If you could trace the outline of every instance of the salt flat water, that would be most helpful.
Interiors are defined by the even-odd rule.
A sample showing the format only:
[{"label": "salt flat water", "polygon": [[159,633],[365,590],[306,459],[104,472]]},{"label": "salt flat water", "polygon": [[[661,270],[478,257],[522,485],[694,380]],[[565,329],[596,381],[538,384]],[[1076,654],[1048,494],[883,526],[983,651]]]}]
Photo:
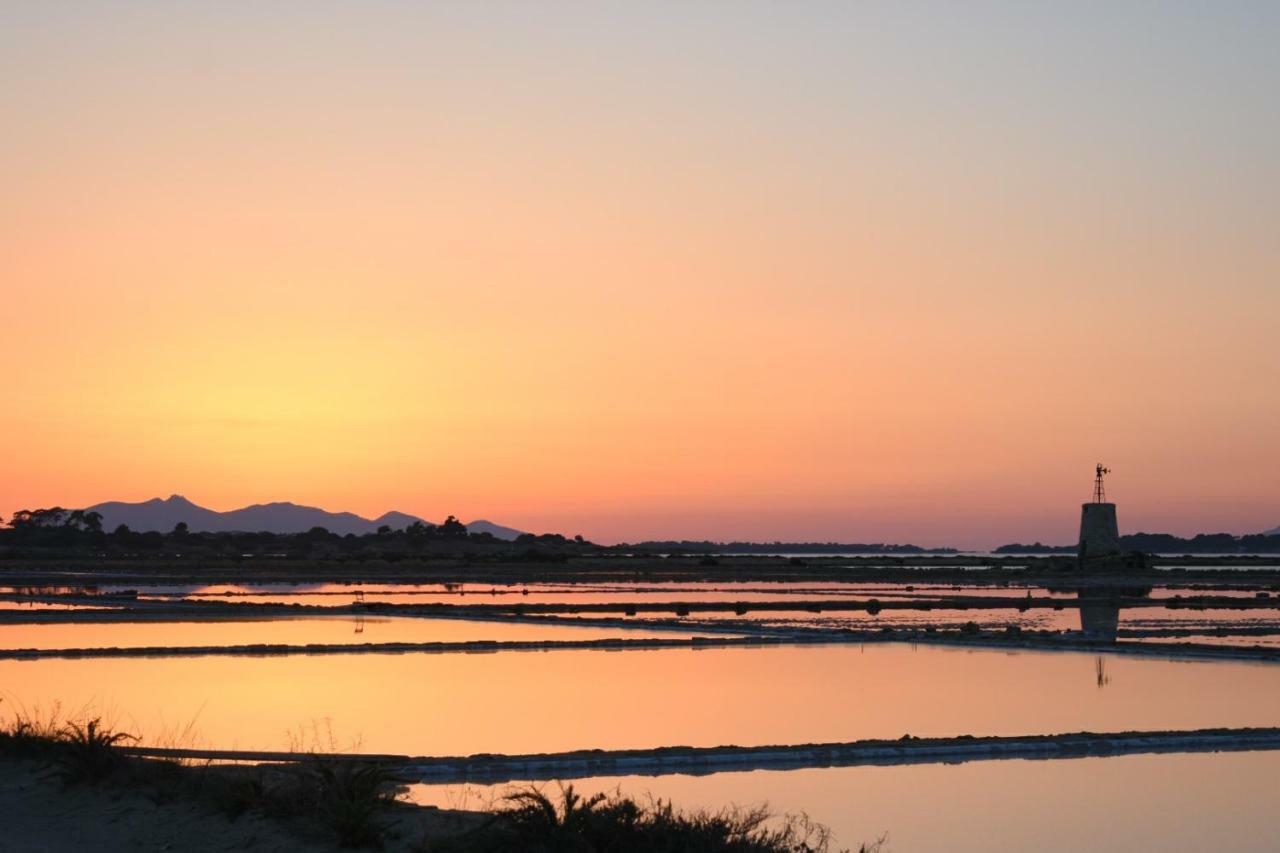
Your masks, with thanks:
[{"label": "salt flat water", "polygon": [[[1280,849],[1280,822],[1276,815],[1276,779],[1280,777],[1280,751],[1206,754],[1172,754],[1050,760],[1006,760],[948,764],[882,766],[718,773],[706,776],[606,777],[573,780],[575,790],[584,794],[617,790],[643,798],[647,794],[674,801],[679,808],[717,810],[731,803],[746,806],[768,803],[775,813],[805,812],[836,832],[836,848],[852,848],[888,833],[886,850],[916,853],[989,853],[1000,849],[1049,853],[1157,851],[1164,853],[1259,853]],[[417,802],[441,806],[480,808],[517,786],[413,785],[409,795]],[[558,792],[554,783],[539,783],[549,794]]]},{"label": "salt flat water", "polygon": [[98,708],[123,729],[145,736],[192,720],[203,744],[222,748],[283,749],[296,728],[323,721],[342,742],[357,742],[363,751],[418,754],[522,753],[597,748],[784,744],[914,736],[994,735],[1277,725],[1280,721],[1280,669],[1261,662],[1165,660],[1157,657],[878,644],[748,648],[307,656],[0,660],[0,691],[29,706],[60,701],[65,709]]},{"label": "salt flat water", "polygon": [[[683,620],[697,622],[739,622],[745,625],[779,629],[791,627],[872,630],[883,627],[910,628],[932,625],[959,626],[971,621],[988,629],[1013,625],[1032,630],[1081,630],[1081,608],[1071,607],[1033,607],[1022,610],[1011,608],[948,608],[936,605],[922,609],[884,609],[873,613],[863,610],[825,610],[819,607],[808,610],[751,610],[749,605],[735,610],[701,611],[692,608]],[[1150,606],[1123,608],[1116,613],[1118,627],[1124,629],[1151,629],[1266,628],[1280,631],[1280,610],[1273,608],[1232,609],[1228,608],[1170,608]],[[670,614],[648,611],[635,619],[642,621],[658,618],[670,619]]]},{"label": "salt flat water", "polygon": [[255,620],[156,621],[133,622],[78,622],[35,624],[0,624],[0,649],[136,648],[141,647],[198,647],[273,644],[295,645],[496,641],[531,641],[668,638],[693,635],[694,631],[668,631],[572,625],[568,619],[558,624],[541,624],[506,621],[439,618],[355,616],[322,616],[318,617],[285,617]]}]

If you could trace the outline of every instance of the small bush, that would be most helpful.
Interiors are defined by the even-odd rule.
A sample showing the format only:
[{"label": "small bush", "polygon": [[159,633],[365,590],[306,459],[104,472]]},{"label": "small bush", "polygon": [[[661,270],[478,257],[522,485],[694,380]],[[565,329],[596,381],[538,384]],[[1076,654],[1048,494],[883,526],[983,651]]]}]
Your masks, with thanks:
[{"label": "small bush", "polygon": [[198,791],[204,795],[216,810],[228,818],[234,820],[254,810],[263,810],[267,794],[267,786],[260,770],[251,775],[234,775],[224,771],[218,772],[202,773]]},{"label": "small bush", "polygon": [[106,779],[123,765],[125,758],[115,747],[122,742],[137,740],[134,736],[121,732],[115,732],[103,726],[100,718],[93,718],[83,724],[67,723],[60,733],[59,742],[63,748],[57,751],[55,760],[58,774],[66,784],[89,783],[98,783]]},{"label": "small bush", "polygon": [[379,819],[379,814],[394,798],[391,776],[386,769],[376,765],[350,762],[327,762],[316,766],[315,771],[318,787],[318,808],[327,818],[338,837],[340,845],[346,847],[380,847],[387,828]]},{"label": "small bush", "polygon": [[0,754],[18,758],[46,758],[52,751],[60,736],[62,725],[59,721],[60,717],[60,705],[54,704],[46,715],[38,708],[31,712],[19,704],[13,716],[0,731]]},{"label": "small bush", "polygon": [[55,704],[45,712],[38,707],[30,711],[20,703],[0,731],[0,754],[18,758],[36,758],[52,762],[58,776],[67,784],[102,782],[122,767],[126,759],[115,747],[124,742],[137,740],[134,736],[113,730],[95,716],[82,723],[62,720],[61,705]]}]

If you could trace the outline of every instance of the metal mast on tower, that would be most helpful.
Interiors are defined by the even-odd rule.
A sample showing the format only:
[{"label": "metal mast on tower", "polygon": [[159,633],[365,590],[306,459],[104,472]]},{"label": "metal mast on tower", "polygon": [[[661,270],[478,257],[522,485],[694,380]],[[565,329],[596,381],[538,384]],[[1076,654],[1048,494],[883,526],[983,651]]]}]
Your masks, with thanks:
[{"label": "metal mast on tower", "polygon": [[1100,463],[1096,465],[1096,475],[1093,493],[1093,503],[1106,503],[1106,498],[1104,484],[1104,475],[1110,473],[1110,469],[1105,467]]}]

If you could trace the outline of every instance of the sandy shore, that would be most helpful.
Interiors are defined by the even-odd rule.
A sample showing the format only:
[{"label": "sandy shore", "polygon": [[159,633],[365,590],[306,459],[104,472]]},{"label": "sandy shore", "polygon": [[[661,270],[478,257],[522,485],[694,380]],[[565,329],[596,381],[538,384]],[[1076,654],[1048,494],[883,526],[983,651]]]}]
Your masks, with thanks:
[{"label": "sandy shore", "polygon": [[0,835],[0,850],[4,853],[81,853],[136,853],[140,851],[188,851],[206,853],[214,851],[247,850],[275,853],[337,850],[331,844],[304,840],[263,818],[246,815],[234,821],[190,803],[177,801],[158,804],[140,791],[82,787],[66,788],[33,763],[0,760],[0,815],[4,815]]},{"label": "sandy shore", "polygon": [[[47,768],[31,761],[0,759],[0,853],[138,853],[142,851],[189,851],[195,853],[248,850],[263,853],[336,853],[341,849],[327,839],[323,829],[297,821],[283,821],[247,814],[232,820],[199,802],[178,798],[164,799],[141,787],[85,786],[64,787]],[[452,833],[481,819],[477,813],[447,811],[399,803],[387,820],[395,827],[383,850],[393,853],[409,853],[426,837]]]}]

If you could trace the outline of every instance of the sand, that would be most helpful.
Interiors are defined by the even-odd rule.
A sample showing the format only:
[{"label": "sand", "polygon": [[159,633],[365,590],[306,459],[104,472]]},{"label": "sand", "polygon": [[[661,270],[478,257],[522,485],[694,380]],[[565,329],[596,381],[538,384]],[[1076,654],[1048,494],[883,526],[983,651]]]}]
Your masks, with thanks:
[{"label": "sand", "polygon": [[[157,802],[143,789],[81,786],[66,788],[46,768],[32,762],[0,759],[0,853],[137,853],[144,851],[190,851],[196,853],[246,850],[267,853],[336,853],[340,848],[324,839],[320,829],[247,814],[232,820],[198,802],[180,799]],[[405,805],[397,809],[393,820],[396,836],[383,849],[389,853],[407,853],[425,837],[445,834],[476,823],[479,815]]]},{"label": "sand", "polygon": [[0,830],[0,850],[4,853],[74,853],[91,850],[97,853],[136,853],[140,851],[208,851],[251,850],[266,853],[336,850],[333,846],[305,843],[270,821],[249,815],[231,821],[196,804],[179,801],[158,804],[137,790],[82,787],[66,788],[35,764],[0,760],[0,814],[5,815]]}]

